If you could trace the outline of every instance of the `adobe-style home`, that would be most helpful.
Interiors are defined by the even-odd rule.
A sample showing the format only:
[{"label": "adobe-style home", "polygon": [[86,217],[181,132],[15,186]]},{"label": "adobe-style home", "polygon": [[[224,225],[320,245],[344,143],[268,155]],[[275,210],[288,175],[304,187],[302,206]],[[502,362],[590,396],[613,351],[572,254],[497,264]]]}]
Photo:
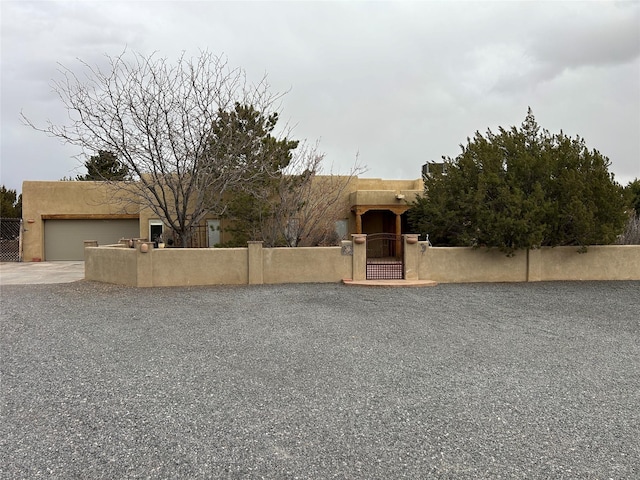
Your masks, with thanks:
[{"label": "adobe-style home", "polygon": [[[116,244],[121,238],[144,238],[153,240],[163,233],[165,226],[150,210],[133,202],[114,198],[102,182],[60,181],[25,181],[22,188],[24,229],[23,236],[23,261],[83,260],[84,256],[84,241],[91,240],[97,241],[99,245]],[[346,239],[355,233],[389,233],[397,235],[411,232],[407,231],[406,212],[417,195],[423,192],[423,179],[409,180],[389,180],[353,177],[344,193],[344,209],[337,225],[339,236]],[[224,219],[213,217],[204,219],[194,236],[194,247],[213,247],[229,239]]]},{"label": "adobe-style home", "polygon": [[[100,182],[48,182],[28,181],[23,183],[23,214],[22,261],[85,260],[85,279],[137,287],[229,284],[228,285],[320,282],[396,280],[427,283],[470,282],[518,282],[572,280],[640,280],[640,247],[633,245],[590,246],[586,255],[574,247],[550,247],[519,251],[509,258],[496,249],[433,246],[407,229],[406,213],[417,195],[423,192],[423,180],[391,180],[352,178],[343,194],[343,210],[336,223],[336,228],[343,240],[335,247],[263,248],[262,242],[251,242],[244,248],[209,248],[226,241],[229,234],[224,218],[205,218],[197,229],[193,246],[202,248],[155,248],[153,241],[120,242],[121,239],[153,239],[164,232],[165,225],[147,208],[142,208],[129,198],[120,198]],[[387,234],[384,243],[374,241],[378,233]]]}]

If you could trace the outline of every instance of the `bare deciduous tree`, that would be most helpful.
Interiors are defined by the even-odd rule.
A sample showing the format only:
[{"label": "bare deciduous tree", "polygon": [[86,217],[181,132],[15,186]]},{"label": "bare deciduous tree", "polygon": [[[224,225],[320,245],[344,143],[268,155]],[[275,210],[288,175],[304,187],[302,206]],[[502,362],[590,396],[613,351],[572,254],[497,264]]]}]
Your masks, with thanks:
[{"label": "bare deciduous tree", "polygon": [[[108,181],[119,193],[118,197],[134,198],[150,209],[181,238],[181,245],[188,245],[192,229],[209,213],[221,215],[225,212],[225,193],[251,182],[246,172],[260,172],[253,164],[251,171],[245,167],[247,159],[226,149],[224,155],[219,155],[220,148],[212,148],[212,131],[221,113],[232,109],[236,104],[249,105],[268,116],[273,111],[282,95],[271,93],[265,76],[256,84],[249,84],[242,69],[229,67],[225,59],[204,51],[196,58],[188,58],[183,54],[174,65],[164,58],[125,53],[109,58],[109,71],[81,62],[83,74],[61,66],[61,79],[54,81],[53,87],[67,111],[69,120],[66,125],[57,125],[50,122],[43,128],[36,127],[33,122],[23,115],[25,123],[67,143],[81,148],[84,156],[101,150],[113,152],[128,170],[132,178],[123,182]],[[242,148],[230,138],[215,138],[216,146],[226,142],[234,148]]]},{"label": "bare deciduous tree", "polygon": [[230,206],[228,219],[232,222],[226,229],[234,236],[227,246],[242,246],[248,240],[262,240],[267,247],[284,246],[316,246],[335,245],[339,240],[336,228],[336,221],[344,219],[344,212],[348,210],[349,190],[358,175],[366,170],[358,164],[358,158],[347,174],[337,175],[332,172],[324,174],[323,167],[324,155],[318,151],[318,144],[312,145],[303,142],[290,154],[284,167],[270,172],[265,171],[262,181],[253,183],[251,191],[246,190],[234,193]]},{"label": "bare deciduous tree", "polygon": [[336,222],[342,219],[344,212],[348,210],[348,194],[351,182],[367,169],[360,165],[357,159],[347,174],[339,175],[330,171],[325,174],[323,167],[324,155],[318,151],[317,142],[314,146],[303,145],[287,167],[277,186],[277,199],[275,203],[271,231],[264,235],[265,239],[270,239],[272,244],[276,244],[278,239],[287,246],[311,246],[334,245],[338,240],[336,230]]},{"label": "bare deciduous tree", "polygon": [[629,218],[624,231],[617,239],[616,243],[622,245],[640,245],[640,214],[635,214],[635,211],[633,211],[629,214]]}]

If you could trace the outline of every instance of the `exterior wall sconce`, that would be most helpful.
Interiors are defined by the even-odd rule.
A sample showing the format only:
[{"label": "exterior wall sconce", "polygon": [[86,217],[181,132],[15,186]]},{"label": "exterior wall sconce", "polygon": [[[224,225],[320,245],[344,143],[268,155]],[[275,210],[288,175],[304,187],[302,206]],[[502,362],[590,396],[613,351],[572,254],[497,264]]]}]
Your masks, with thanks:
[{"label": "exterior wall sconce", "polygon": [[405,195],[400,193],[399,193],[395,195],[396,200],[401,200],[405,199]]}]

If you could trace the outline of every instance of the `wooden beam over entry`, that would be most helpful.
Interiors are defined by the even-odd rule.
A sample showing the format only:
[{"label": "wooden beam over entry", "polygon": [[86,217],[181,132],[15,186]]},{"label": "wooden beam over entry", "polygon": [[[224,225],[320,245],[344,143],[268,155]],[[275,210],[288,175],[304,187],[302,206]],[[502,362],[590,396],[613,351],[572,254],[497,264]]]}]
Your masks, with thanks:
[{"label": "wooden beam over entry", "polygon": [[357,205],[350,208],[356,217],[356,234],[362,234],[362,216],[369,211],[375,210],[376,211],[390,211],[396,215],[395,234],[397,235],[401,235],[401,215],[411,208],[411,206],[406,204],[402,205]]}]

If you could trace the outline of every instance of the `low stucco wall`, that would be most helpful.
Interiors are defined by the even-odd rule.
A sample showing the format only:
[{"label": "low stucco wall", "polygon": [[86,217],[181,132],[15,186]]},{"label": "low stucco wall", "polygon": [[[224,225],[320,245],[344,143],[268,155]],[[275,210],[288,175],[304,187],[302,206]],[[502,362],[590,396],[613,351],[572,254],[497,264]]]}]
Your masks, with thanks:
[{"label": "low stucco wall", "polygon": [[[344,279],[364,280],[366,276],[366,243],[344,242],[341,247],[279,248],[263,249],[260,242],[250,242],[248,248],[222,249],[154,249],[148,244],[149,252],[143,253],[140,244],[134,249],[118,247],[89,247],[85,249],[85,279],[141,287],[200,285],[223,285],[339,282]],[[406,257],[405,270],[407,279],[433,280],[440,283],[599,280],[640,280],[640,246],[590,246],[587,253],[578,253],[577,247],[559,247],[517,252],[511,258],[496,250],[450,247],[430,247],[424,242],[405,244]]]},{"label": "low stucco wall", "polygon": [[351,278],[352,256],[341,255],[341,247],[297,247],[295,248],[277,248],[263,249],[263,279],[265,284],[299,283],[313,283],[317,282],[324,283],[339,282],[346,278]]},{"label": "low stucco wall", "polygon": [[137,250],[133,249],[113,246],[106,246],[104,247],[91,247],[85,248],[85,279],[87,280],[131,286],[138,286]]},{"label": "low stucco wall", "polygon": [[337,282],[352,277],[352,255],[342,255],[342,247],[279,248],[263,249],[260,242],[252,242],[249,248],[209,249],[153,249],[151,244],[146,244],[147,252],[142,252],[140,243],[135,248],[117,247],[85,247],[85,278],[89,280],[142,287],[154,287],[204,285],[237,285],[271,283],[307,283],[311,282],[326,283]]},{"label": "low stucco wall", "polygon": [[527,257],[525,251],[519,251],[512,257],[508,257],[503,253],[496,250],[478,249],[462,247],[428,247],[425,242],[420,242],[421,255],[419,257],[419,278],[444,283],[485,282],[522,282],[527,281]]},{"label": "low stucco wall", "polygon": [[640,245],[626,245],[590,246],[586,253],[578,253],[578,247],[548,247],[526,251],[517,251],[513,257],[509,257],[495,249],[479,249],[460,247],[428,247],[425,242],[420,242],[419,269],[420,279],[433,280],[442,283],[487,282],[563,281],[594,280],[640,280]]},{"label": "low stucco wall", "polygon": [[157,249],[145,254],[151,257],[152,262],[151,281],[151,286],[217,285],[227,284],[231,285],[248,284],[248,264],[246,248],[234,248],[232,249]]},{"label": "low stucco wall", "polygon": [[640,245],[609,245],[607,246],[590,246],[586,253],[579,253],[575,247],[565,247],[545,248],[529,251],[530,270],[529,281],[579,280],[640,280]]}]

